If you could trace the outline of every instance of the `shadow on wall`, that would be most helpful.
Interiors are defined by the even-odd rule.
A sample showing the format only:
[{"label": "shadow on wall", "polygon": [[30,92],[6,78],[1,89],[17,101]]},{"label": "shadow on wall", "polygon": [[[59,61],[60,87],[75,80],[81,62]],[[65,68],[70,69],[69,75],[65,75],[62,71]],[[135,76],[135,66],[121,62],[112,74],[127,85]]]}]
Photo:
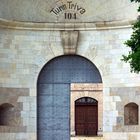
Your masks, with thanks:
[{"label": "shadow on wall", "polygon": [[17,111],[13,105],[8,103],[3,103],[5,104],[0,105],[0,125],[3,126],[16,126],[20,123],[18,121],[20,120],[18,119],[20,115],[19,111]]},{"label": "shadow on wall", "polygon": [[138,110],[138,105],[135,103],[130,103],[126,105],[125,104],[124,111],[124,118],[125,122],[124,120],[125,125],[138,125],[138,113],[139,115]]}]

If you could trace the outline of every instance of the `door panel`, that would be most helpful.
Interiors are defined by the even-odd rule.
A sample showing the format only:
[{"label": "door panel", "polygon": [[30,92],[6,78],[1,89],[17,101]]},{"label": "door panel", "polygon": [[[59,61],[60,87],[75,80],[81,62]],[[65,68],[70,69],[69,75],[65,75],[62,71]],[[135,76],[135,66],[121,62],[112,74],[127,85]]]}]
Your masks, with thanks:
[{"label": "door panel", "polygon": [[98,110],[97,105],[77,105],[76,108],[75,112],[76,118],[75,116],[76,125],[75,123],[76,129],[76,135],[97,135],[98,125]]},{"label": "door panel", "polygon": [[85,112],[85,108],[82,106],[77,106],[76,109],[76,131],[77,135],[81,135],[85,134],[85,121],[86,117],[85,114],[86,116]]},{"label": "door panel", "polygon": [[[39,87],[40,93],[38,96],[38,103],[39,101],[38,108],[38,132],[39,130],[38,136],[38,140],[61,140],[59,139],[63,140],[67,139],[69,140],[70,136],[70,131],[69,122],[70,118],[69,109],[70,104],[69,93],[69,88],[70,88],[69,84],[40,84]],[[41,85],[43,86],[41,89]]]}]

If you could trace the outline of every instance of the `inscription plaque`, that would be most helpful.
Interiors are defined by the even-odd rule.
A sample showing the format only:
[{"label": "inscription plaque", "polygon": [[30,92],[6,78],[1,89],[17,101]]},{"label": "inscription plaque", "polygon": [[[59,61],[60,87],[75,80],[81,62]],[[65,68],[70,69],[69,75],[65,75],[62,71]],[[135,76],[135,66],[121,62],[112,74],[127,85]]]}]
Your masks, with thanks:
[{"label": "inscription plaque", "polygon": [[74,3],[71,1],[67,1],[67,3],[66,4],[60,3],[62,4],[58,6],[57,4],[55,7],[50,10],[50,14],[51,13],[57,16],[61,14],[64,14],[64,19],[69,19],[67,20],[73,19],[77,19],[77,16],[80,15],[84,14],[86,11],[87,10],[76,3]]}]

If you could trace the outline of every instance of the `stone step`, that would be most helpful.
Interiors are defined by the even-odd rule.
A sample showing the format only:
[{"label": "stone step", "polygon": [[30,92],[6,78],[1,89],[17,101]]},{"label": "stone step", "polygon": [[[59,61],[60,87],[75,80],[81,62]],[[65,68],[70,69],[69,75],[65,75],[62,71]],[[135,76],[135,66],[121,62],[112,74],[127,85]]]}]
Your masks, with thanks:
[{"label": "stone step", "polygon": [[71,137],[71,140],[103,140],[103,137]]}]

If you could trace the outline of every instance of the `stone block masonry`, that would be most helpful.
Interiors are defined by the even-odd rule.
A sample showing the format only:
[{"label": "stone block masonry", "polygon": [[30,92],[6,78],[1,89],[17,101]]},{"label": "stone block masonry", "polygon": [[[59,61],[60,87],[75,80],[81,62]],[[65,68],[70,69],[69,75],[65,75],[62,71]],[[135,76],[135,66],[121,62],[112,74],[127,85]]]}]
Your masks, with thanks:
[{"label": "stone block masonry", "polygon": [[[20,111],[18,126],[10,127],[0,126],[0,137],[3,140],[37,140],[37,122],[36,124],[37,116],[37,104],[36,100],[37,96],[37,81],[39,73],[44,65],[52,59],[56,57],[64,54],[61,38],[61,32],[52,30],[52,31],[27,30],[6,29],[0,28],[0,105],[4,103],[9,103],[11,104]],[[114,138],[119,140],[118,135],[120,136],[122,140],[139,140],[140,135],[139,132],[139,126],[123,126],[123,107],[126,103],[131,102],[136,102],[139,106],[139,95],[140,79],[138,74],[131,73],[129,65],[121,61],[122,54],[128,53],[129,49],[124,47],[124,43],[130,36],[132,32],[131,28],[125,28],[121,27],[112,29],[110,28],[104,27],[104,30],[85,30],[79,31],[79,35],[76,54],[84,57],[88,59],[96,65],[100,72],[102,76],[103,86],[103,90],[101,94],[100,90],[98,95],[102,95],[103,101],[103,111],[99,114],[103,114],[103,135],[105,140],[114,140]],[[86,87],[77,87],[81,90],[86,90]],[[91,94],[86,91],[82,94],[86,95]],[[97,95],[96,91],[95,93],[96,97]]]}]

